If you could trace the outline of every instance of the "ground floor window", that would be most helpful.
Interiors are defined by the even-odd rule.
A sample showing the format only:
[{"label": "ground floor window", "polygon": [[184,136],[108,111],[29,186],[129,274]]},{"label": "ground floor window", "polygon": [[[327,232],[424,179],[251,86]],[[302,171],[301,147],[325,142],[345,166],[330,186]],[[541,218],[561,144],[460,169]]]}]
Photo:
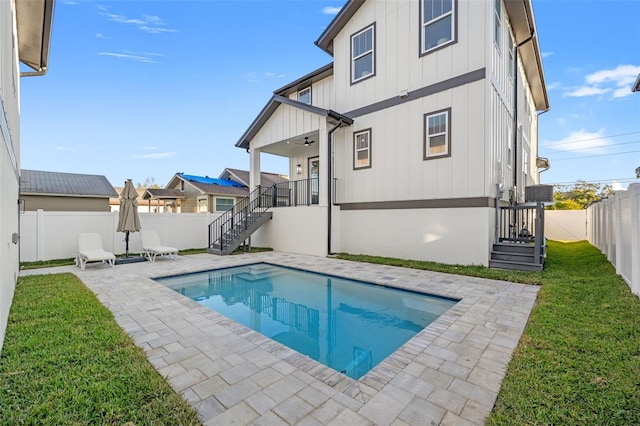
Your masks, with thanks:
[{"label": "ground floor window", "polygon": [[228,198],[216,197],[215,202],[215,211],[218,212],[222,212],[230,210],[233,206],[235,201],[234,198]]},{"label": "ground floor window", "polygon": [[354,169],[367,168],[371,167],[371,129],[368,129],[354,133]]},{"label": "ground floor window", "polygon": [[206,196],[199,196],[197,199],[197,212],[199,213],[208,212],[208,197]]}]

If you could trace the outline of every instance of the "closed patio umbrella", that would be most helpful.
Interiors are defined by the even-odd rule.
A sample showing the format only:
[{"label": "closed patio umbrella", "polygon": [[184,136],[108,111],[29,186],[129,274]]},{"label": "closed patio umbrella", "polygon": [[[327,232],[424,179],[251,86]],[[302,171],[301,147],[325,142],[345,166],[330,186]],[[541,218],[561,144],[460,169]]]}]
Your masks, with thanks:
[{"label": "closed patio umbrella", "polygon": [[137,232],[141,230],[141,226],[138,211],[138,207],[137,198],[138,194],[132,183],[131,179],[128,179],[125,183],[122,193],[120,195],[120,201],[119,220],[117,230],[119,232],[125,232],[126,252],[126,257],[129,257],[129,238],[130,232]]}]

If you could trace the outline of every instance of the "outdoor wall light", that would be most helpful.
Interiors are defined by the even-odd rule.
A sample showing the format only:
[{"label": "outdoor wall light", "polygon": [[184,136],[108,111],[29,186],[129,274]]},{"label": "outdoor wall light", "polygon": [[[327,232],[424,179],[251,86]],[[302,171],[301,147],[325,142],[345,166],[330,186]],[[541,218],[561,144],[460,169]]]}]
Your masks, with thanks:
[{"label": "outdoor wall light", "polygon": [[298,164],[296,166],[296,172],[299,176],[301,174],[302,170],[301,166],[302,165]]}]

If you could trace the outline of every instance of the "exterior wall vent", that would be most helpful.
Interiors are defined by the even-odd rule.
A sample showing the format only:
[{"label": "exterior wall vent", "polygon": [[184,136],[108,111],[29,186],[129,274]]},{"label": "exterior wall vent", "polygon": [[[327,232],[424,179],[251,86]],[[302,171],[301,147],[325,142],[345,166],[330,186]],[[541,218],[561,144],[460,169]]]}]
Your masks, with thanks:
[{"label": "exterior wall vent", "polygon": [[541,185],[533,185],[525,187],[525,202],[535,202],[539,201],[546,202],[553,202],[553,186],[540,184]]}]

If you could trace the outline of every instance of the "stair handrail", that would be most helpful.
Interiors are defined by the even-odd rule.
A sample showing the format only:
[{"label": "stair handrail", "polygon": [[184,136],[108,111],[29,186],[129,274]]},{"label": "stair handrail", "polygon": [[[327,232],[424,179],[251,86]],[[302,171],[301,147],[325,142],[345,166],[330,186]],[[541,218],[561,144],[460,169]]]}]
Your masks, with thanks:
[{"label": "stair handrail", "polygon": [[208,235],[208,247],[211,248],[218,244],[221,251],[232,242],[232,239],[225,242],[225,237],[237,228],[236,224],[242,226],[242,230],[246,230],[249,226],[261,217],[273,204],[272,199],[273,187],[263,188],[259,186],[247,196],[238,201],[232,208],[228,210],[208,225],[209,230]]}]

